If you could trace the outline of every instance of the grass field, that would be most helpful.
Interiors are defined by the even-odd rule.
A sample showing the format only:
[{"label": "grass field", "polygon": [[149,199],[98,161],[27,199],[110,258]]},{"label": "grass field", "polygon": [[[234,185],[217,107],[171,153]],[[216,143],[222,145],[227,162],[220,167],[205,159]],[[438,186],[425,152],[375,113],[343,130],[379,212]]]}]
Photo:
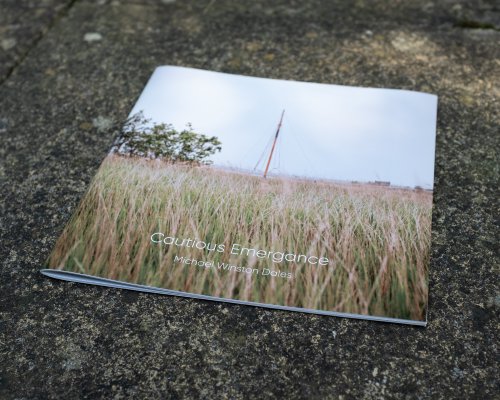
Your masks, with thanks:
[{"label": "grass field", "polygon": [[[427,280],[431,233],[432,193],[366,185],[347,185],[282,178],[268,179],[218,170],[210,167],[192,167],[110,155],[106,158],[76,212],[65,229],[48,261],[49,267],[141,284],[222,297],[316,309],[420,320],[424,320],[427,301]],[[208,253],[203,250],[153,244],[150,239],[153,232],[164,232],[170,236],[195,238],[214,243],[223,243],[229,248],[233,242],[261,249],[325,256],[331,260],[328,266],[286,263],[273,264],[274,268],[293,273],[292,279],[246,274],[172,263],[176,255],[217,262],[221,261],[260,269],[270,267],[270,261],[252,258],[242,259],[227,253]]]}]

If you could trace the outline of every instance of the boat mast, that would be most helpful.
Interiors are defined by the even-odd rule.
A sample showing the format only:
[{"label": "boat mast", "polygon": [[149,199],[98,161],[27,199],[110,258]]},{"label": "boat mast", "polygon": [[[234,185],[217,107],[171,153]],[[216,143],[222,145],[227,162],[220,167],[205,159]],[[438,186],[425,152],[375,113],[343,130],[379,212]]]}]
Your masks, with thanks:
[{"label": "boat mast", "polygon": [[284,114],[285,110],[283,110],[281,116],[274,139],[273,143],[269,156],[264,173],[263,177],[266,178],[273,154],[275,148],[279,133],[281,127]]}]

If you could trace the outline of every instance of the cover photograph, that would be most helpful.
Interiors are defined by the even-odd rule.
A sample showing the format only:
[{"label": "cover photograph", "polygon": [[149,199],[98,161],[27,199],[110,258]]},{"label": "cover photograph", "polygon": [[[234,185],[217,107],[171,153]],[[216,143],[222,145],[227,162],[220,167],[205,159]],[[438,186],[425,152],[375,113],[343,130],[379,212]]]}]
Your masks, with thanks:
[{"label": "cover photograph", "polygon": [[53,278],[119,288],[321,314],[426,326],[427,315],[437,103],[436,95],[405,90],[354,87],[243,76],[181,67],[163,66],[155,70],[74,213],[58,239],[42,273]]}]

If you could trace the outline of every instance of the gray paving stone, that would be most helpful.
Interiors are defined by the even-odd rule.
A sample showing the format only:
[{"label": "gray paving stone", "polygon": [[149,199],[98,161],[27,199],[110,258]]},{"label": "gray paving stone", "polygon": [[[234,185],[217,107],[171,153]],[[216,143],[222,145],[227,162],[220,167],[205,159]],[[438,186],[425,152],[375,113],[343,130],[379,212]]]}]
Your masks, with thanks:
[{"label": "gray paving stone", "polygon": [[[0,398],[92,398],[96,397],[159,398],[493,398],[499,389],[496,333],[499,327],[498,256],[498,147],[500,62],[498,12],[493,2],[439,1],[386,2],[260,1],[177,1],[172,3],[123,1],[75,2],[41,36],[21,60],[0,87],[0,287]],[[37,273],[90,181],[113,138],[155,66],[164,64],[181,65],[249,75],[353,85],[402,88],[434,92],[440,96],[436,162],[429,324],[426,329],[228,305],[164,296],[158,296],[52,281]],[[11,11],[11,2],[1,5]]]},{"label": "gray paving stone", "polygon": [[71,0],[44,0],[40,1],[28,0],[3,0],[0,6],[0,83],[6,79],[15,67],[19,64],[29,51],[57,19],[63,14],[67,7],[71,4]]}]

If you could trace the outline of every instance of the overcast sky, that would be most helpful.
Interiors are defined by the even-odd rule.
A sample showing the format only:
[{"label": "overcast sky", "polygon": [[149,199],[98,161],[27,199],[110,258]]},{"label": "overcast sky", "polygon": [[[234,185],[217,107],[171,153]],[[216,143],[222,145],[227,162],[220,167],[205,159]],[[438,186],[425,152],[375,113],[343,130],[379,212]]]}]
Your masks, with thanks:
[{"label": "overcast sky", "polygon": [[[437,96],[404,90],[363,88],[247,77],[186,68],[165,66],[157,68],[130,114],[143,110],[145,116],[158,123],[172,123],[176,129],[182,129],[189,121],[196,132],[218,137],[222,144],[222,151],[211,158],[215,165],[253,170],[274,134],[283,108],[285,113],[276,152],[272,164],[271,173],[337,180],[360,181],[389,181],[394,185],[432,187],[433,183]],[[265,165],[262,161],[258,169],[262,171]]]}]

